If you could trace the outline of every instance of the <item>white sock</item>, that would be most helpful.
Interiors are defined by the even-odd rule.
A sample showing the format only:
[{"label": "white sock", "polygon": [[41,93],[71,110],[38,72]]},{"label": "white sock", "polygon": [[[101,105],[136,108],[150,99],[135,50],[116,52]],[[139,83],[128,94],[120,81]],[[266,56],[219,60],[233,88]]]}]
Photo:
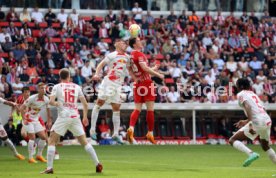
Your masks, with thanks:
[{"label": "white sock", "polygon": [[18,155],[18,153],[14,145],[10,139],[8,137],[4,142],[10,149],[14,154],[14,155]]},{"label": "white sock", "polygon": [[93,145],[88,144],[86,145],[84,146],[86,147],[84,147],[87,153],[89,154],[93,161],[96,167],[99,163],[99,161],[96,153],[93,147],[91,146]]},{"label": "white sock", "polygon": [[120,121],[120,113],[118,110],[117,112],[113,112],[112,120],[113,122],[114,130],[113,135],[119,135]]},{"label": "white sock", "polygon": [[95,104],[92,111],[91,120],[91,127],[90,131],[91,133],[95,133],[96,129],[96,125],[98,117],[98,116],[100,109],[100,105],[99,107],[96,103],[96,106]]},{"label": "white sock", "polygon": [[240,141],[236,140],[235,142],[234,140],[233,147],[240,151],[246,153],[249,157],[251,154],[252,152],[253,154],[252,150],[251,150],[247,147]]},{"label": "white sock", "polygon": [[53,162],[54,160],[56,147],[54,146],[49,145],[47,149],[47,169],[52,169],[53,167]]},{"label": "white sock", "polygon": [[150,134],[153,135],[153,131],[149,131]]},{"label": "white sock", "polygon": [[28,145],[28,147],[29,159],[33,158],[33,153],[34,145],[35,141],[33,140],[29,140]]},{"label": "white sock", "polygon": [[42,140],[40,139],[37,145],[38,149],[37,155],[40,156],[42,156],[42,153],[44,149],[46,144],[46,140]]},{"label": "white sock", "polygon": [[276,156],[275,151],[271,148],[265,152],[267,153],[267,154],[271,161],[275,164],[276,164]]}]

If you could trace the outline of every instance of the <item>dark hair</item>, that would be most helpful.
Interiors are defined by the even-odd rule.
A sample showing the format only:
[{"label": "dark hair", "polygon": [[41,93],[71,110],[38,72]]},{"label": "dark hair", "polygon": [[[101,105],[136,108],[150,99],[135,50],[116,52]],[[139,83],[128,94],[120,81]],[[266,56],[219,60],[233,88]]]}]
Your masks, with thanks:
[{"label": "dark hair", "polygon": [[59,75],[62,80],[66,80],[70,75],[69,70],[67,68],[63,68],[62,70],[61,68]]},{"label": "dark hair", "polygon": [[250,81],[246,78],[241,78],[239,79],[238,79],[236,84],[238,89],[241,90],[249,90],[250,88]]},{"label": "dark hair", "polygon": [[22,93],[24,93],[26,91],[30,91],[30,88],[28,87],[23,87],[22,89]]},{"label": "dark hair", "polygon": [[129,45],[132,49],[134,46],[133,46],[136,42],[136,38],[131,38],[129,41]]}]

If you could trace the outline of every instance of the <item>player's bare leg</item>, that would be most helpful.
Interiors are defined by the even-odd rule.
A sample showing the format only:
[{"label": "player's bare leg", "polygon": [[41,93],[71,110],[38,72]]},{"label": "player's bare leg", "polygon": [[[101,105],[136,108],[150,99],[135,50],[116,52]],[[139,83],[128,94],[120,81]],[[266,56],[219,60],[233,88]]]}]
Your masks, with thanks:
[{"label": "player's bare leg", "polygon": [[135,109],[132,113],[130,117],[130,122],[129,127],[127,131],[127,141],[131,144],[133,144],[134,140],[134,128],[139,117],[142,107],[142,103],[135,103]]},{"label": "player's bare leg", "polygon": [[90,133],[91,137],[93,140],[97,140],[96,125],[98,117],[99,112],[101,107],[104,105],[105,101],[100,99],[97,99],[96,103],[93,108],[91,116],[91,126]]},{"label": "player's bare leg", "polygon": [[35,133],[28,133],[28,139],[29,137],[28,146],[29,159],[28,162],[31,163],[37,163],[37,162],[33,157],[34,148],[35,142],[36,136],[35,138]]},{"label": "player's bare leg", "polygon": [[270,160],[275,164],[276,164],[276,154],[274,150],[269,146],[269,142],[268,141],[264,139],[260,139],[261,146],[262,148],[267,154]]},{"label": "player's bare leg", "polygon": [[46,144],[47,136],[45,132],[46,131],[40,131],[42,132],[38,132],[37,134],[40,139],[38,142],[37,146],[38,148],[37,157],[36,155],[36,160],[43,162],[45,162],[46,164],[47,161],[42,155],[44,149]]},{"label": "player's bare leg", "polygon": [[121,138],[119,136],[120,120],[120,108],[121,104],[113,103],[111,103],[113,113],[112,118],[113,126],[114,126],[112,138],[119,144],[123,144],[123,142]]},{"label": "player's bare leg", "polygon": [[[20,160],[25,160],[25,157],[23,155],[19,154],[11,140],[6,136],[2,137],[0,137],[1,141],[3,141],[9,148],[13,153],[16,158]],[[5,132],[7,131],[1,130],[1,132]]]},{"label": "player's bare leg", "polygon": [[56,144],[58,143],[60,136],[60,135],[56,133],[54,131],[50,133],[50,136],[48,140],[47,157],[47,167],[45,171],[41,172],[41,174],[52,174],[54,173],[53,168],[54,156],[55,158]]},{"label": "player's bare leg", "polygon": [[253,162],[259,158],[259,154],[258,154],[254,152],[242,143],[242,141],[246,140],[247,138],[243,131],[239,131],[231,137],[229,141],[229,142],[232,146],[238,150],[247,154],[248,155],[248,159],[246,160],[245,161],[243,165],[245,167],[247,167]]},{"label": "player's bare leg", "polygon": [[94,163],[96,167],[96,171],[97,173],[101,173],[103,168],[103,167],[100,163],[98,159],[97,155],[94,149],[91,144],[88,143],[86,139],[86,136],[84,135],[80,135],[82,136],[77,137],[78,140],[81,145],[84,146],[85,151],[89,154]]}]

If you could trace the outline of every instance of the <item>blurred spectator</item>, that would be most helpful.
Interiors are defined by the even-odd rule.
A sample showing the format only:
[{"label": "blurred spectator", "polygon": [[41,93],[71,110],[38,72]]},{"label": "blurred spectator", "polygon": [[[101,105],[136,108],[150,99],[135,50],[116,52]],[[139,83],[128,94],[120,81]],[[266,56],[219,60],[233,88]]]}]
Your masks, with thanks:
[{"label": "blurred spectator", "polygon": [[44,21],[44,18],[42,13],[40,12],[38,7],[35,7],[33,12],[31,14],[31,19],[36,23],[40,23]]},{"label": "blurred spectator", "polygon": [[31,17],[29,12],[28,11],[26,7],[24,8],[23,9],[22,13],[20,13],[20,18],[19,16],[20,21],[24,23],[29,22],[31,21]]},{"label": "blurred spectator", "polygon": [[58,75],[54,74],[54,72],[52,68],[51,70],[50,68],[49,73],[46,77],[46,79],[47,83],[56,84],[59,82],[59,78]]},{"label": "blurred spectator", "polygon": [[133,6],[132,11],[134,17],[134,21],[135,20],[137,24],[140,24],[142,19],[142,15],[143,11],[142,8],[140,8],[138,3],[136,1],[134,4],[134,8]]},{"label": "blurred spectator", "polygon": [[71,18],[74,25],[74,26],[78,26],[79,16],[79,15],[76,10],[77,9],[73,9],[71,15],[70,13],[70,18]]},{"label": "blurred spectator", "polygon": [[256,84],[255,82],[252,87],[255,93],[259,96],[263,95],[264,91],[263,84],[264,83],[259,80],[256,80]]},{"label": "blurred spectator", "polygon": [[175,87],[173,85],[172,87],[171,85],[170,90],[167,94],[167,96],[169,103],[176,103],[180,101],[180,96],[178,91],[175,91]]},{"label": "blurred spectator", "polygon": [[32,32],[30,28],[28,26],[26,22],[25,24],[24,22],[23,27],[20,31],[20,35],[24,37],[24,38],[31,37],[32,36]]},{"label": "blurred spectator", "polygon": [[82,76],[82,71],[77,68],[75,70],[75,74],[73,78],[73,82],[79,85],[82,85],[86,83],[86,79]]},{"label": "blurred spectator", "polygon": [[6,20],[9,22],[15,22],[19,20],[17,13],[15,11],[14,7],[10,7],[10,11],[8,12],[6,16]]},{"label": "blurred spectator", "polygon": [[18,136],[16,132],[15,126],[13,124],[13,120],[11,119],[9,119],[7,124],[5,124],[4,128],[7,133],[7,135],[15,145],[18,145],[19,143]]},{"label": "blurred spectator", "polygon": [[22,88],[24,87],[23,82],[22,84],[19,77],[16,77],[14,84],[13,82],[12,85],[13,93],[17,95],[17,96],[21,94],[22,94]]},{"label": "blurred spectator", "polygon": [[56,44],[57,43],[53,43],[52,41],[52,38],[48,38],[48,42],[46,42],[44,49],[50,53],[57,53],[58,52],[58,48]]},{"label": "blurred spectator", "polygon": [[63,26],[63,25],[67,23],[67,20],[68,14],[66,14],[64,9],[63,8],[59,11],[61,12],[59,14],[58,12],[57,19],[61,24],[62,28]]},{"label": "blurred spectator", "polygon": [[4,43],[6,41],[5,38],[8,37],[10,42],[11,41],[12,41],[11,35],[8,33],[6,28],[0,28],[0,43]]},{"label": "blurred spectator", "polygon": [[13,50],[14,48],[12,41],[11,42],[9,37],[5,37],[5,42],[1,44],[2,50],[5,52],[9,52]]},{"label": "blurred spectator", "polygon": [[100,133],[102,139],[107,139],[111,138],[111,134],[110,136],[111,133],[110,128],[106,122],[106,121],[105,119],[101,119],[101,122],[99,126],[98,124],[98,126]]},{"label": "blurred spectator", "polygon": [[30,80],[30,77],[27,73],[27,69],[23,69],[23,73],[19,75],[20,80],[23,84],[24,86],[28,84]]},{"label": "blurred spectator", "polygon": [[52,12],[52,8],[49,8],[47,13],[45,14],[44,18],[45,20],[48,24],[49,26],[52,22],[56,22],[57,21],[56,16],[56,14]]},{"label": "blurred spectator", "polygon": [[2,6],[0,4],[0,21],[4,21],[5,17],[5,13],[2,11]]}]

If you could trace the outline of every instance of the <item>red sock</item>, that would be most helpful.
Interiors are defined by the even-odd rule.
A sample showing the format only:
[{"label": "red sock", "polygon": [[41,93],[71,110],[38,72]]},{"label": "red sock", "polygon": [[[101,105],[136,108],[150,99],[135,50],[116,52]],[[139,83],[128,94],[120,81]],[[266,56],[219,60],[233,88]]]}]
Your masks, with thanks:
[{"label": "red sock", "polygon": [[147,111],[147,116],[146,116],[148,128],[148,132],[149,130],[150,132],[154,130],[154,111]]},{"label": "red sock", "polygon": [[130,126],[134,127],[138,119],[140,112],[139,110],[134,110],[131,115],[130,118]]}]

